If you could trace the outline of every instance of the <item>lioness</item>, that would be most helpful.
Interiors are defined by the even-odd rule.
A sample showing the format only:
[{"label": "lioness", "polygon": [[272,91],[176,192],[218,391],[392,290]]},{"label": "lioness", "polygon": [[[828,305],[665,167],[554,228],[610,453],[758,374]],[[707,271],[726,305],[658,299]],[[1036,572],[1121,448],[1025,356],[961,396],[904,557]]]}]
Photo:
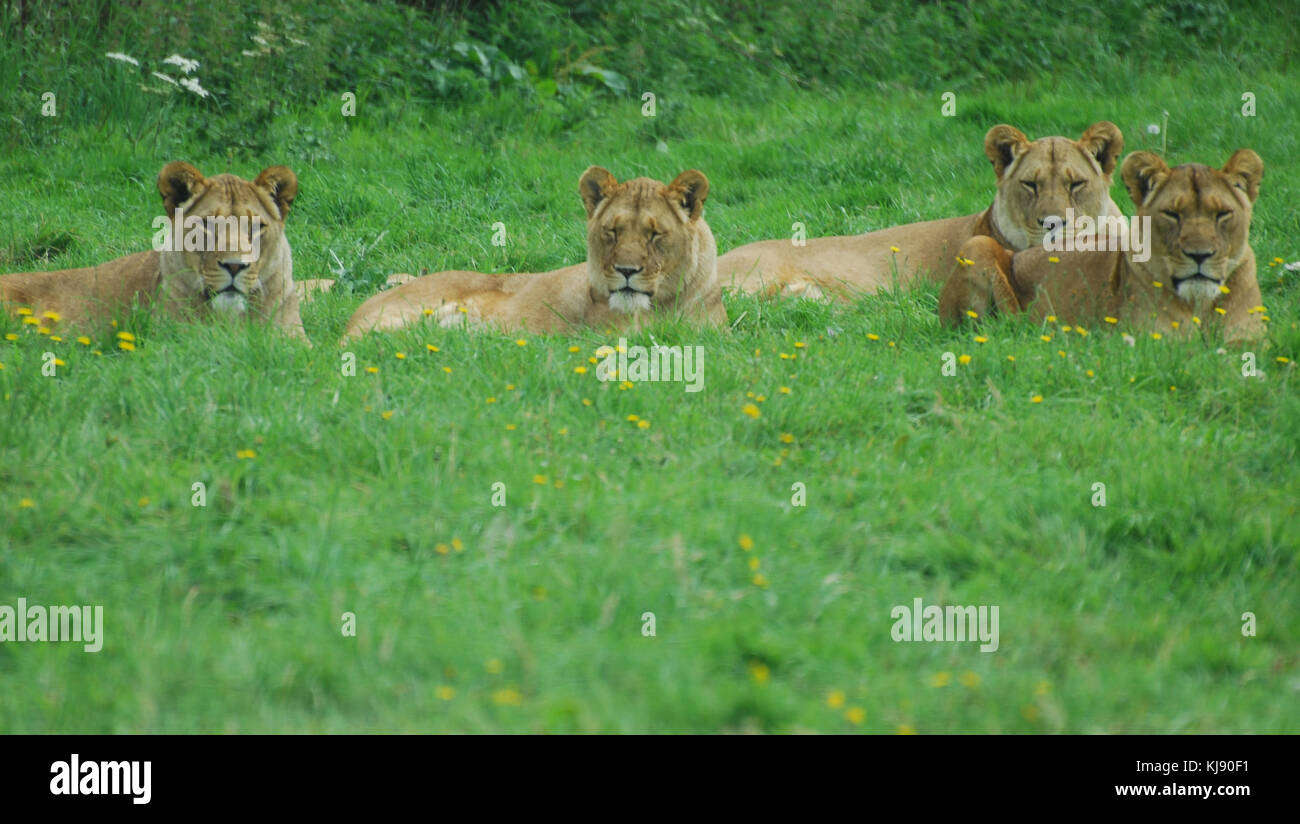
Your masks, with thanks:
[{"label": "lioness", "polygon": [[1122,133],[1114,124],[1104,121],[1091,125],[1077,142],[1063,137],[1046,137],[1030,142],[1023,133],[1009,125],[997,125],[986,133],[984,149],[998,179],[993,205],[978,214],[897,226],[861,235],[808,239],[803,247],[787,239],[760,241],[733,249],[718,259],[718,270],[724,286],[767,295],[821,297],[828,292],[844,300],[891,286],[896,264],[899,286],[906,286],[922,276],[941,283],[960,246],[972,236],[989,235],[1008,248],[1020,250],[1040,242],[1044,234],[1044,219],[1052,215],[1063,216],[1070,206],[1080,215],[1122,217],[1122,213],[1109,196],[1112,174],[1123,145]]},{"label": "lioness", "polygon": [[634,327],[652,312],[674,312],[696,322],[725,326],[726,318],[716,271],[716,244],[701,211],[710,188],[707,178],[697,170],[684,171],[668,185],[643,177],[619,184],[607,169],[592,166],[579,179],[579,192],[587,213],[587,262],[548,272],[492,275],[469,271],[446,271],[424,276],[369,298],[355,311],[345,331],[344,341],[373,330],[396,329],[431,313],[442,326],[454,326],[466,321],[534,332],[560,332],[580,326]]},{"label": "lioness", "polygon": [[[171,162],[162,169],[157,180],[167,219],[167,229],[158,233],[169,249],[137,253],[92,267],[67,270],[0,275],[0,301],[10,304],[11,311],[19,306],[56,313],[62,322],[72,326],[102,324],[137,301],[144,306],[161,300],[167,312],[175,316],[203,315],[209,312],[252,315],[275,322],[285,333],[305,339],[292,276],[292,257],[283,224],[299,188],[293,171],[283,166],[268,167],[252,182],[225,173],[206,180],[190,163]],[[175,226],[178,209],[185,220]],[[214,230],[226,236],[221,242],[214,237]]]},{"label": "lioness", "polygon": [[[974,238],[963,246],[941,295],[939,309],[943,322],[957,326],[973,314],[1031,311],[1037,319],[1053,313],[1063,324],[1108,323],[1179,336],[1191,335],[1197,329],[1221,328],[1228,342],[1262,337],[1264,326],[1253,251],[1249,244],[1249,225],[1263,170],[1262,159],[1252,150],[1240,148],[1220,171],[1200,164],[1187,164],[1170,169],[1161,158],[1150,152],[1137,152],[1125,158],[1121,172],[1142,224],[1150,221],[1145,255],[1129,251],[1049,251],[1039,246],[1013,254],[989,238]],[[1140,246],[1136,238],[1128,247]]]}]

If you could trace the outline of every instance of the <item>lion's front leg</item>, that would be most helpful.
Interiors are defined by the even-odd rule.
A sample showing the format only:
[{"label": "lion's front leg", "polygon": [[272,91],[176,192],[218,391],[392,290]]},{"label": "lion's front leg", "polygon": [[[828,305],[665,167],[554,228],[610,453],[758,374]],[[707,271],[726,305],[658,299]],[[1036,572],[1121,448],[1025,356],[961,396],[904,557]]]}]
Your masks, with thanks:
[{"label": "lion's front leg", "polygon": [[940,295],[939,310],[941,321],[947,326],[957,326],[969,318],[971,312],[980,317],[996,312],[1017,313],[1023,310],[1010,280],[1012,253],[988,236],[978,236],[970,239],[961,246],[952,270]]}]

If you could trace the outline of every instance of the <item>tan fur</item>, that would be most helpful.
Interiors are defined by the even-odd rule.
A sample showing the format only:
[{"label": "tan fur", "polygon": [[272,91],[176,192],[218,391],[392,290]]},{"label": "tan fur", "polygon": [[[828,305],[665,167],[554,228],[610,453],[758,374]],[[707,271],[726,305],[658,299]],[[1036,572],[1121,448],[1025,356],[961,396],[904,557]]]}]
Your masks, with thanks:
[{"label": "tan fur", "polygon": [[1103,121],[1088,127],[1078,142],[1057,136],[1030,141],[1019,130],[1007,125],[994,126],[985,137],[985,152],[995,171],[998,186],[992,206],[975,215],[909,224],[860,235],[807,239],[805,247],[794,246],[790,239],[766,240],[738,247],[718,258],[718,271],[724,287],[768,295],[820,297],[829,294],[844,300],[897,285],[904,287],[922,278],[941,283],[962,244],[972,237],[986,234],[1017,250],[1041,241],[1044,231],[1040,222],[1049,215],[1064,216],[1066,207],[1073,207],[1078,214],[1123,216],[1109,195],[1113,171],[1124,141],[1116,125]]},{"label": "tan fur", "polygon": [[487,324],[503,330],[562,332],[585,326],[634,328],[655,313],[679,314],[693,322],[718,325],[727,323],[716,272],[716,244],[701,211],[710,187],[702,172],[687,170],[668,185],[643,177],[619,184],[604,168],[591,167],[581,177],[578,188],[588,216],[588,261],[551,272],[492,275],[467,271],[448,271],[425,276],[367,299],[350,319],[344,340],[372,331],[398,328],[416,322],[429,313],[440,325]]},{"label": "tan fur", "polygon": [[[206,180],[192,165],[173,161],[161,170],[157,183],[169,225],[179,207],[186,217],[259,217],[262,230],[258,259],[250,261],[236,251],[187,251],[179,249],[138,253],[95,266],[77,269],[0,275],[0,299],[11,312],[25,305],[40,314],[49,310],[60,315],[60,322],[69,327],[95,327],[123,314],[134,302],[146,306],[160,301],[170,315],[181,317],[203,316],[218,309],[211,295],[233,284],[236,290],[220,298],[221,307],[273,321],[288,334],[305,339],[298,309],[298,296],[293,284],[291,252],[283,224],[298,189],[295,174],[283,166],[268,167],[252,183],[227,173]],[[220,265],[247,267],[233,275]]]},{"label": "tan fur", "polygon": [[[295,288],[300,302],[310,302],[319,293],[331,292],[336,283],[336,279],[310,279],[295,281]],[[381,288],[389,288],[407,283],[415,279],[412,275],[405,273],[394,273],[387,277],[385,283]]]},{"label": "tan fur", "polygon": [[[1036,319],[1055,314],[1060,323],[1110,326],[1105,317],[1115,318],[1119,327],[1181,337],[1221,328],[1227,341],[1253,340],[1265,334],[1254,257],[1249,241],[1249,224],[1263,169],[1259,156],[1248,148],[1237,151],[1221,171],[1193,163],[1170,169],[1157,155],[1141,151],[1126,157],[1121,171],[1140,218],[1151,217],[1150,259],[1140,263],[1133,252],[1105,251],[1048,252],[1040,246],[1012,254],[989,238],[974,238],[959,253],[972,264],[955,263],[940,299],[939,313],[946,324],[959,325],[975,314],[1030,311]],[[1208,255],[1200,264],[1188,254]]]}]

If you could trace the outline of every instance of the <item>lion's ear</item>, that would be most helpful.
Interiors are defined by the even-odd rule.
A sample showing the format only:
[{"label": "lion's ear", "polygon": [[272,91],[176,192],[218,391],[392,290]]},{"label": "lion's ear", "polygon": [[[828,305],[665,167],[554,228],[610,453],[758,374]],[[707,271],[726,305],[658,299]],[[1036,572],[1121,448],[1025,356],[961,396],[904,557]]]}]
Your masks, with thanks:
[{"label": "lion's ear", "polygon": [[588,218],[592,216],[599,203],[609,196],[618,184],[615,178],[608,170],[598,166],[591,166],[582,175],[579,182],[579,192],[584,204]]},{"label": "lion's ear", "polygon": [[205,181],[203,175],[194,167],[188,163],[176,161],[165,165],[158,176],[157,187],[163,200],[165,211],[169,218],[179,206],[193,197],[197,190]]},{"label": "lion's ear", "polygon": [[985,139],[985,153],[993,165],[997,176],[1000,180],[1005,170],[1012,162],[1029,148],[1029,141],[1023,133],[1010,125],[1002,124],[990,128]]},{"label": "lion's ear", "polygon": [[668,196],[671,201],[680,205],[689,215],[690,220],[694,221],[700,217],[704,203],[711,187],[705,175],[699,171],[692,169],[683,172],[676,177],[668,187]]},{"label": "lion's ear", "polygon": [[290,209],[298,192],[298,184],[295,172],[284,166],[273,166],[265,168],[254,181],[254,185],[261,187],[269,193],[279,209],[281,220],[286,219]]},{"label": "lion's ear", "polygon": [[1243,190],[1247,195],[1251,202],[1255,201],[1258,195],[1259,184],[1262,178],[1263,168],[1262,160],[1257,153],[1249,149],[1239,149],[1232,156],[1222,170],[1230,179],[1232,185]]},{"label": "lion's ear", "polygon": [[1170,171],[1164,160],[1152,152],[1141,151],[1132,153],[1125,158],[1121,168],[1121,172],[1124,182],[1135,205],[1140,208],[1154,189],[1168,177]]},{"label": "lion's ear", "polygon": [[1096,158],[1104,173],[1109,176],[1113,173],[1118,158],[1122,152],[1124,142],[1122,133],[1116,125],[1107,121],[1100,121],[1089,127],[1083,134],[1078,142],[1083,149]]}]

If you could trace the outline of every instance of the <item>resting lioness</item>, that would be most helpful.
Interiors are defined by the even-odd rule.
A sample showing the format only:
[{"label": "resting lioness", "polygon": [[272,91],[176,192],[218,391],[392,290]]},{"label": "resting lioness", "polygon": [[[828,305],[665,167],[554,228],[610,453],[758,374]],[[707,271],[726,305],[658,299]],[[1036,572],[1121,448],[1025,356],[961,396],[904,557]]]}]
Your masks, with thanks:
[{"label": "resting lioness", "polygon": [[581,176],[578,189],[588,215],[588,261],[551,272],[492,275],[468,271],[446,271],[422,277],[371,297],[360,306],[348,323],[344,340],[372,331],[398,328],[431,313],[443,327],[467,322],[535,332],[560,332],[583,326],[634,327],[654,313],[675,313],[693,322],[724,326],[726,319],[716,272],[716,244],[701,211],[710,188],[707,178],[697,170],[684,171],[669,185],[643,177],[620,184],[607,170],[592,166]]},{"label": "resting lioness", "polygon": [[1122,132],[1112,123],[1103,121],[1091,125],[1077,142],[1061,137],[1046,137],[1030,142],[1022,132],[1008,125],[997,125],[986,133],[984,149],[998,179],[993,205],[978,214],[909,224],[859,235],[807,239],[805,246],[796,246],[788,239],[760,241],[736,248],[718,258],[718,272],[724,287],[768,295],[819,297],[829,293],[843,300],[892,286],[896,271],[900,287],[924,277],[942,283],[960,246],[972,236],[988,235],[1011,249],[1024,249],[1041,241],[1047,216],[1065,216],[1067,207],[1093,217],[1123,214],[1109,196],[1112,174],[1123,145]]},{"label": "resting lioness", "polygon": [[[215,312],[254,316],[273,321],[288,334],[305,339],[292,276],[292,257],[283,224],[299,188],[294,173],[283,165],[265,168],[253,183],[225,173],[206,180],[192,165],[172,161],[161,170],[157,182],[168,224],[156,237],[170,248],[133,254],[97,266],[67,270],[0,275],[0,302],[8,303],[11,311],[21,306],[58,315],[61,323],[73,326],[101,325],[136,303],[146,306],[160,300],[169,314],[181,317]],[[213,230],[224,233],[228,225],[233,232],[216,243]],[[184,219],[181,226],[173,226],[179,209]]]},{"label": "resting lioness", "polygon": [[1207,328],[1221,328],[1227,341],[1256,339],[1264,334],[1261,299],[1248,229],[1263,170],[1261,158],[1252,150],[1240,148],[1220,171],[1197,163],[1169,168],[1161,158],[1149,152],[1134,152],[1123,161],[1122,176],[1137,210],[1139,227],[1150,219],[1147,239],[1132,239],[1130,251],[1050,251],[1040,246],[1013,254],[988,238],[975,238],[963,246],[939,299],[941,320],[950,325],[960,324],[973,314],[1031,311],[1038,319],[1052,313],[1064,324],[1108,324],[1175,335],[1190,335]]}]

